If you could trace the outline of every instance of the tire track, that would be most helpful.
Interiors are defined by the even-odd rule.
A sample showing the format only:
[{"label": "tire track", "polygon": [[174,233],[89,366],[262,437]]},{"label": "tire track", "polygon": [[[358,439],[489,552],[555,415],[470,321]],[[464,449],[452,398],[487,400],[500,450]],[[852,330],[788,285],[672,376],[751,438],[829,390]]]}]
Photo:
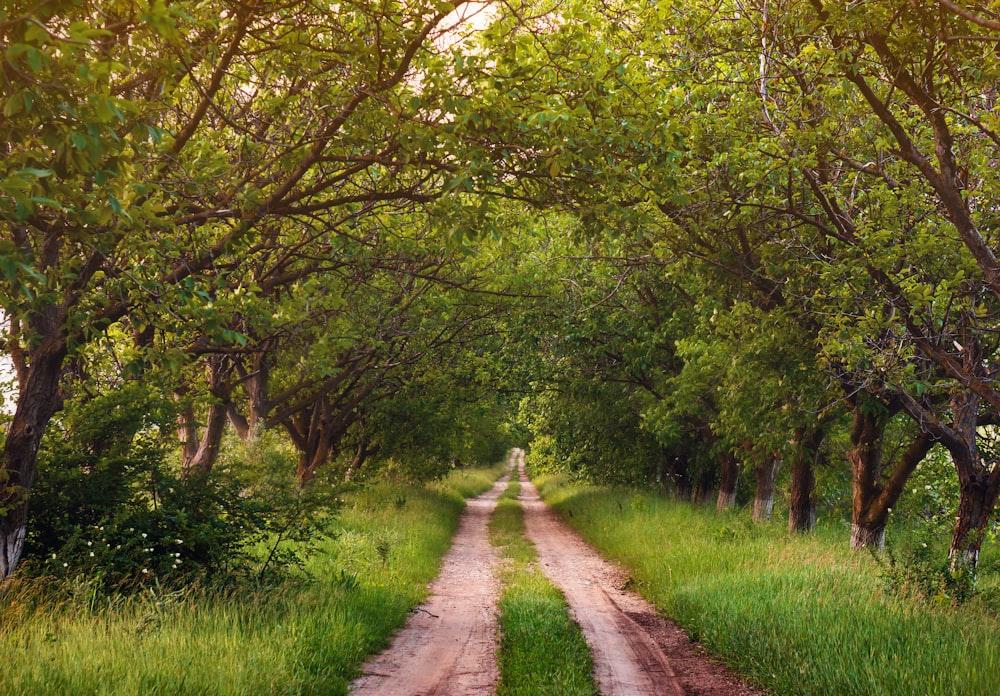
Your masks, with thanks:
[{"label": "tire track", "polygon": [[441,570],[431,585],[429,599],[417,608],[386,650],[364,665],[362,676],[352,684],[352,696],[483,696],[493,692],[499,675],[496,663],[496,607],[499,591],[495,570],[498,555],[487,539],[487,525],[499,497],[508,484],[505,476],[490,491],[469,501],[463,514],[451,548],[444,557]]}]

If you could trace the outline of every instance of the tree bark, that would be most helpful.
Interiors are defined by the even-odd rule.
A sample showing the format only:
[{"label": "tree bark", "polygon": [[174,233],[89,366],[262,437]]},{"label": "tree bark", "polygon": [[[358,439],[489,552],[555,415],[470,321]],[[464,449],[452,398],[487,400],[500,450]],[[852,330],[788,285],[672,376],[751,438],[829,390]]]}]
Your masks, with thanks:
[{"label": "tree bark", "polygon": [[717,502],[717,512],[728,510],[735,506],[739,474],[739,462],[733,453],[727,452],[719,456],[720,472],[720,481]]},{"label": "tree bark", "polygon": [[757,467],[756,472],[756,490],[752,517],[753,521],[770,521],[773,509],[776,477],[781,465],[781,459],[773,457]]},{"label": "tree bark", "polygon": [[791,487],[790,491],[788,527],[790,533],[809,533],[815,528],[816,510],[813,494],[815,487],[815,465],[820,456],[820,447],[825,434],[822,429],[817,429],[807,436],[803,428],[797,434],[798,449],[791,463]]},{"label": "tree bark", "polygon": [[952,420],[950,424],[944,423],[922,404],[911,397],[904,396],[903,405],[912,416],[919,417],[922,427],[948,449],[959,480],[960,499],[949,554],[954,569],[962,565],[975,573],[982,541],[1000,493],[1000,469],[995,461],[984,462],[979,442],[981,436],[980,413],[981,397],[970,389],[952,391],[950,402]]},{"label": "tree bark", "polygon": [[673,481],[673,495],[677,500],[688,501],[692,500],[692,482],[689,474],[690,464],[688,458],[682,455],[678,455],[671,458],[669,465],[668,477]]},{"label": "tree bark", "polygon": [[208,358],[208,372],[209,390],[213,400],[209,407],[202,435],[198,438],[193,416],[193,408],[188,406],[179,417],[183,419],[180,428],[182,435],[182,469],[185,476],[209,473],[218,459],[230,405],[232,386],[230,379],[232,366],[224,355],[213,355]]},{"label": "tree bark", "polygon": [[692,492],[691,501],[696,504],[705,504],[714,488],[715,476],[715,472],[708,468],[704,468],[698,474]]},{"label": "tree bark", "polygon": [[853,488],[851,549],[856,550],[872,547],[882,551],[884,547],[885,528],[890,510],[896,503],[902,493],[906,481],[934,444],[932,437],[926,433],[920,433],[901,456],[888,479],[882,482],[882,445],[885,428],[889,419],[897,411],[866,407],[862,404],[856,404],[853,413],[854,420],[851,436],[852,445],[847,454],[852,470]]},{"label": "tree bark", "polygon": [[980,469],[960,482],[960,495],[958,512],[949,553],[954,569],[963,564],[974,572],[976,568],[982,543],[1000,492],[1000,475],[997,471],[991,472]]},{"label": "tree bark", "polygon": [[53,415],[63,407],[59,385],[63,364],[67,354],[67,341],[60,328],[66,316],[57,308],[51,307],[37,323],[48,329],[39,343],[28,350],[28,364],[19,391],[16,409],[8,428],[3,451],[3,463],[0,469],[0,580],[6,579],[13,573],[21,558],[25,541],[29,494],[36,471],[38,451],[44,431]]}]

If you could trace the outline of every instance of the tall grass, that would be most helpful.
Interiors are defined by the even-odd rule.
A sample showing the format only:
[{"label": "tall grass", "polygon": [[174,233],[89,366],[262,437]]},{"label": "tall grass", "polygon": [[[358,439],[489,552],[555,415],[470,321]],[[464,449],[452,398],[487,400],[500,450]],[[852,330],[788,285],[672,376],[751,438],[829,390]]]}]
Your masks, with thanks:
[{"label": "tall grass", "polygon": [[385,646],[391,633],[403,623],[410,608],[424,599],[427,582],[435,575],[464,505],[458,490],[471,494],[489,488],[492,472],[471,475],[465,471],[452,481],[425,487],[379,484],[350,494],[333,526],[331,537],[321,542],[307,564],[305,577],[278,585],[221,590],[211,584],[170,592],[149,588],[135,596],[103,599],[89,591],[87,578],[78,578],[76,585],[61,585],[59,594],[27,581],[8,589],[0,605],[0,645],[5,659],[0,675],[1,694],[344,694],[366,655]]},{"label": "tall grass", "polygon": [[544,498],[553,505],[600,550],[629,569],[637,589],[729,665],[758,684],[778,694],[995,694],[1000,686],[1000,620],[981,599],[956,608],[885,592],[877,565],[869,555],[850,553],[845,529],[834,524],[808,536],[788,536],[779,525],[753,526],[739,514],[718,516],[707,510],[632,491],[570,486],[564,481],[550,478],[537,481]]},{"label": "tall grass", "polygon": [[516,500],[520,486],[512,481],[499,501],[489,527],[491,542],[500,548],[503,561],[501,580],[504,589],[499,604],[501,636],[499,654],[500,682],[497,689],[498,696],[594,696],[598,693],[593,677],[593,665],[588,648],[579,627],[570,618],[569,609],[562,595],[547,579],[535,563],[536,555],[534,548],[525,535],[523,509]]}]

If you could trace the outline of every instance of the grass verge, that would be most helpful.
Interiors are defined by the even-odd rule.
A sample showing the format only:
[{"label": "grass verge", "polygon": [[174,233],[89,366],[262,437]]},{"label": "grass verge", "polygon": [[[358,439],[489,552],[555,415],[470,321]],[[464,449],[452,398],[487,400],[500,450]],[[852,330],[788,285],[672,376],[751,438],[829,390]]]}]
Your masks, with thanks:
[{"label": "grass verge", "polygon": [[489,488],[500,469],[461,473],[446,481],[423,488],[381,483],[348,495],[330,538],[321,542],[307,565],[305,578],[277,585],[221,590],[203,586],[168,592],[153,587],[136,596],[97,599],[83,576],[52,605],[53,594],[33,583],[10,588],[0,601],[0,644],[5,662],[0,681],[0,693],[43,694],[344,694],[366,655],[383,647],[392,633],[405,621],[408,611],[425,597],[427,582],[436,574],[464,506],[461,492],[470,495]]},{"label": "grass verge", "polygon": [[789,536],[777,525],[753,526],[739,516],[723,515],[634,491],[568,485],[560,479],[542,478],[536,482],[544,498],[601,551],[630,570],[637,589],[711,651],[754,682],[778,694],[963,694],[995,694],[1000,680],[1000,621],[983,601],[975,599],[959,608],[903,598],[884,592],[871,556],[849,552],[843,528],[829,527],[809,536]]},{"label": "grass verge", "polygon": [[579,627],[570,619],[568,607],[562,595],[546,578],[535,563],[536,555],[534,548],[525,535],[523,508],[516,500],[520,487],[517,482],[511,482],[499,501],[489,527],[491,543],[500,549],[502,560],[501,582],[504,589],[499,603],[501,635],[499,653],[500,682],[497,689],[498,696],[595,696],[599,693],[593,679],[593,666],[589,651]]}]

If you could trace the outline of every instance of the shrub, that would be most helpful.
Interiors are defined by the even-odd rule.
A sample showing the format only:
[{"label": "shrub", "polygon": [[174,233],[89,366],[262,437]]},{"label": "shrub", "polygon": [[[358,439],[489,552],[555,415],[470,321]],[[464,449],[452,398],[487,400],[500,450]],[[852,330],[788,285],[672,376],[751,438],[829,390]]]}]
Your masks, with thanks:
[{"label": "shrub", "polygon": [[173,406],[135,383],[127,383],[117,390],[84,402],[72,403],[51,429],[40,452],[38,471],[31,501],[31,516],[25,556],[29,569],[59,577],[91,576],[106,591],[154,582],[175,583],[203,575],[223,576],[248,570],[253,565],[247,546],[266,532],[265,507],[257,497],[245,495],[246,486],[224,466],[204,477],[184,478],[167,464],[168,443],[163,434],[172,431]]}]

